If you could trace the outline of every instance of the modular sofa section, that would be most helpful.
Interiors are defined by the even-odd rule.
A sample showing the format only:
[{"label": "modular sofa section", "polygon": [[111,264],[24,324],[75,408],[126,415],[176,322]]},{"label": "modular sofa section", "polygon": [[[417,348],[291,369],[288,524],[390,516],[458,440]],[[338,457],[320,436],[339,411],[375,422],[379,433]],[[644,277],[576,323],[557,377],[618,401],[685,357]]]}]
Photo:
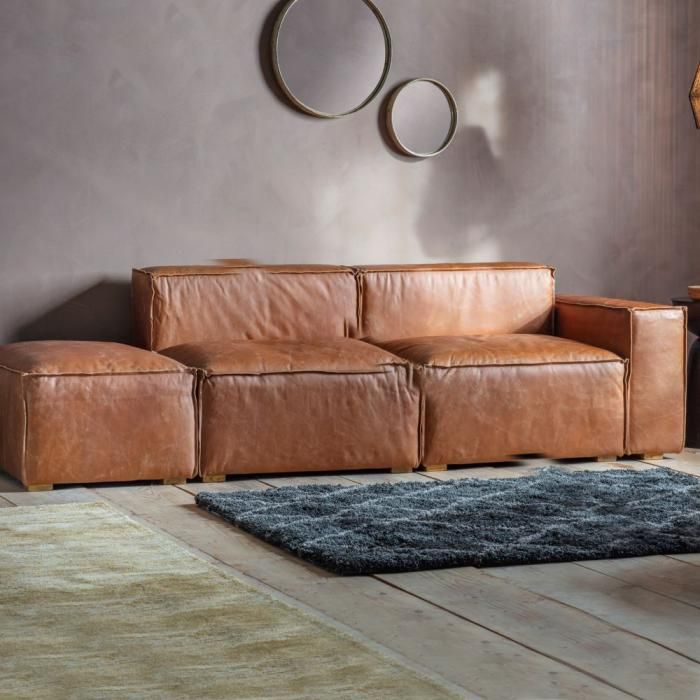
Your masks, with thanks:
[{"label": "modular sofa section", "polygon": [[201,344],[190,344],[164,350],[169,356],[200,370],[199,400],[201,416],[200,470],[205,479],[215,475],[281,472],[308,472],[334,470],[387,469],[409,471],[419,463],[420,398],[410,363],[374,346],[352,339],[336,339],[320,342],[280,341],[223,341]]},{"label": "modular sofa section", "polygon": [[0,415],[0,467],[28,486],[156,479],[184,480],[196,474],[196,414],[194,401],[195,373],[166,357],[120,344],[70,341],[38,341],[0,346],[0,399],[4,407]]},{"label": "modular sofa section", "polygon": [[490,336],[416,338],[386,343],[385,348],[415,363],[424,400],[424,439],[422,461],[427,466],[500,461],[523,455],[545,455],[551,457],[588,457],[618,455],[624,450],[625,392],[626,361],[610,352],[572,341],[541,334],[507,334]]},{"label": "modular sofa section", "polygon": [[665,452],[673,453],[682,451],[685,441],[687,330],[687,310],[683,307],[674,307],[657,304],[600,297],[565,296],[556,296],[557,334],[611,350],[629,361],[629,371],[627,381],[627,417],[625,435],[625,454],[659,457]]}]

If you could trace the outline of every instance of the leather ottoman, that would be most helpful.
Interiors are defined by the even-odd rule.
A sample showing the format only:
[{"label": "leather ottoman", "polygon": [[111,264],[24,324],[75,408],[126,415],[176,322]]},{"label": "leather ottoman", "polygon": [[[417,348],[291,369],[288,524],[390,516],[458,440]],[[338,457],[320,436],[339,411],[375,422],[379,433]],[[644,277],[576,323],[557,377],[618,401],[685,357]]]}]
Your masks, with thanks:
[{"label": "leather ottoman", "polygon": [[67,341],[36,341],[0,346],[0,467],[18,479],[31,490],[47,489],[56,483],[79,483],[145,480],[183,481],[196,473],[196,448],[195,373],[172,359],[141,349],[114,343]]}]

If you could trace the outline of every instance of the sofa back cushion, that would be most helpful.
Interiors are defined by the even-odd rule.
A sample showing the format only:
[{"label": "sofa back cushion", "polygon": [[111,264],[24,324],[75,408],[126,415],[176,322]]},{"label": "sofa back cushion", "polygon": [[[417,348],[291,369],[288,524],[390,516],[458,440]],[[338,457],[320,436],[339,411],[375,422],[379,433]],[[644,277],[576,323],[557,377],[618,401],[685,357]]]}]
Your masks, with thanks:
[{"label": "sofa back cushion", "polygon": [[514,333],[552,333],[554,294],[554,271],[551,267],[529,263],[474,263],[458,264],[368,266],[358,268],[361,294],[360,336],[379,341],[414,337],[456,335],[480,335]]},{"label": "sofa back cushion", "polygon": [[137,341],[146,348],[160,350],[180,344],[219,340],[264,339],[291,339],[308,341],[334,337],[351,337],[357,335],[358,294],[355,276],[351,268],[334,266],[281,266],[217,267],[160,267],[133,270],[132,292]]}]

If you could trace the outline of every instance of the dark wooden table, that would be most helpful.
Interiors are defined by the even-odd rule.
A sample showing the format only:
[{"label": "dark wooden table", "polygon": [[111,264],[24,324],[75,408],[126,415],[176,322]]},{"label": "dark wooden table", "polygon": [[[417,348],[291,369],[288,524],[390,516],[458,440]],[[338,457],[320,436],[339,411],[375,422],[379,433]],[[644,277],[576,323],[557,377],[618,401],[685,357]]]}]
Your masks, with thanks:
[{"label": "dark wooden table", "polygon": [[[697,338],[691,347],[688,360],[688,382],[686,436],[686,446],[694,448],[700,448],[700,338]],[[687,297],[677,297],[672,299],[674,306],[686,306],[688,310],[688,330],[695,335],[700,337],[700,301]]]}]

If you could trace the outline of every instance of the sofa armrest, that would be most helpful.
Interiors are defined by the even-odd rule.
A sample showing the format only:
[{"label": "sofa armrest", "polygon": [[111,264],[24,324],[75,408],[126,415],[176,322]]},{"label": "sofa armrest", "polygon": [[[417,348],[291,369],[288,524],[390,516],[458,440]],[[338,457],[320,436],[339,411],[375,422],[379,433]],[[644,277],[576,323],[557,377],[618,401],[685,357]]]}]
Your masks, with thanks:
[{"label": "sofa armrest", "polygon": [[626,454],[659,455],[665,452],[680,452],[684,446],[685,436],[686,344],[687,310],[683,307],[677,307],[641,302],[596,297],[557,295],[556,300],[555,331],[556,335],[606,349],[628,360],[626,433],[625,440]]}]

